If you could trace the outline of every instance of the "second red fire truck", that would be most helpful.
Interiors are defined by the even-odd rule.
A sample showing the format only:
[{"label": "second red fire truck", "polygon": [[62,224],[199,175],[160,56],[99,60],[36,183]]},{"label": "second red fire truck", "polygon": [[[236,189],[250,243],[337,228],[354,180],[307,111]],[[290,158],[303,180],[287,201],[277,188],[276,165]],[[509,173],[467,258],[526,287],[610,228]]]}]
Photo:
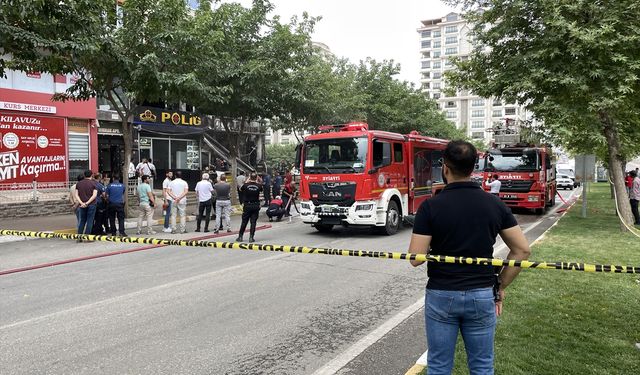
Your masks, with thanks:
[{"label": "second red fire truck", "polygon": [[[501,183],[499,198],[509,206],[533,209],[539,214],[543,213],[546,208],[554,206],[557,192],[555,166],[552,161],[550,148],[544,147],[536,147],[532,145],[516,144],[489,150],[484,157],[484,162],[480,163],[484,168],[484,183],[496,173]],[[485,183],[484,188],[489,190]]]},{"label": "second red fire truck", "polygon": [[306,137],[299,156],[300,164],[300,211],[303,222],[313,225],[318,230],[323,232],[330,231],[335,225],[373,227],[388,235],[396,233],[402,224],[403,216],[414,215],[422,202],[435,194],[444,187],[442,172],[442,152],[449,141],[422,136],[415,132],[406,135],[369,129],[367,123],[350,123],[345,125],[322,127],[323,132]]}]

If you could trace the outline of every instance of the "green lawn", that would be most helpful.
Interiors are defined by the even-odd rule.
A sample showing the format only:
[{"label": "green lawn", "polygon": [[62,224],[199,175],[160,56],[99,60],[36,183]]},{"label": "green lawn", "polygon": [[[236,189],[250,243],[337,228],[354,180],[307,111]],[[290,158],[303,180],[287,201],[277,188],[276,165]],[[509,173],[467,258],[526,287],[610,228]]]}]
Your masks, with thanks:
[{"label": "green lawn", "polygon": [[[550,270],[524,270],[507,291],[504,312],[499,321],[496,338],[496,374],[520,374],[640,374],[640,350],[636,349],[635,343],[640,341],[640,275],[591,273]],[[603,264],[640,265],[640,239],[629,233],[621,233],[610,195],[608,184],[592,184],[589,196],[588,219],[580,218],[580,200],[545,237],[533,247],[532,260],[559,261],[578,261]],[[458,341],[454,374],[468,374],[462,340]]]}]

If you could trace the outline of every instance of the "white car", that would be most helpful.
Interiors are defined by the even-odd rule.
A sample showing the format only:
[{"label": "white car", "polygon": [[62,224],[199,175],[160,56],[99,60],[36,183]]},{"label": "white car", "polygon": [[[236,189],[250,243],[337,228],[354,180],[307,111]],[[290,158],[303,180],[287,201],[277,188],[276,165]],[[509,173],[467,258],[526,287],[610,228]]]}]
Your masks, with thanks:
[{"label": "white car", "polygon": [[557,189],[568,189],[573,190],[574,188],[574,183],[572,179],[562,176],[564,177],[558,177],[556,181],[557,187]]}]

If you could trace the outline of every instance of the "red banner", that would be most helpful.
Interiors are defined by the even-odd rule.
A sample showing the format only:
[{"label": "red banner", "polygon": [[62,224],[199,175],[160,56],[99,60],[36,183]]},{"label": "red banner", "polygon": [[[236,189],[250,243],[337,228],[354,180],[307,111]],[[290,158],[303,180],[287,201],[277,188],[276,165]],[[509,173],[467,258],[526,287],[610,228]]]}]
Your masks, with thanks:
[{"label": "red banner", "polygon": [[40,182],[67,182],[67,134],[64,118],[37,116],[25,114],[8,114],[0,113],[0,183],[31,183],[34,179]]}]

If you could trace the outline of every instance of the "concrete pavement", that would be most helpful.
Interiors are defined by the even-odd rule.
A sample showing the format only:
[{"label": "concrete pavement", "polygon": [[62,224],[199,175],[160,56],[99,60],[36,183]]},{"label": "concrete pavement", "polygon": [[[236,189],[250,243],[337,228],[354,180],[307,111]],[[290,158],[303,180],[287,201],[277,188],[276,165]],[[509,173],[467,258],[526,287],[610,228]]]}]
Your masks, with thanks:
[{"label": "concrete pavement", "polygon": [[[0,300],[0,349],[5,355],[0,358],[0,367],[11,373],[156,373],[299,374],[312,373],[350,349],[356,343],[423,296],[426,277],[424,269],[414,269],[406,262],[370,259],[193,248],[167,247],[0,276],[0,288],[4,296]],[[354,358],[339,373],[404,374],[424,348],[424,331],[419,310]],[[371,235],[367,230],[341,229],[330,234],[321,234],[298,221],[277,223],[270,229],[257,232],[258,242],[360,249],[404,251],[408,245],[410,230],[406,229],[391,237]],[[136,247],[132,245],[108,243],[79,244],[57,240],[34,240],[27,243],[0,244],[0,269]],[[519,214],[518,219],[526,226],[534,224],[536,216]],[[220,238],[232,242],[236,235]],[[189,233],[175,238],[196,237]],[[266,218],[262,215],[259,223],[266,224]]]}]

